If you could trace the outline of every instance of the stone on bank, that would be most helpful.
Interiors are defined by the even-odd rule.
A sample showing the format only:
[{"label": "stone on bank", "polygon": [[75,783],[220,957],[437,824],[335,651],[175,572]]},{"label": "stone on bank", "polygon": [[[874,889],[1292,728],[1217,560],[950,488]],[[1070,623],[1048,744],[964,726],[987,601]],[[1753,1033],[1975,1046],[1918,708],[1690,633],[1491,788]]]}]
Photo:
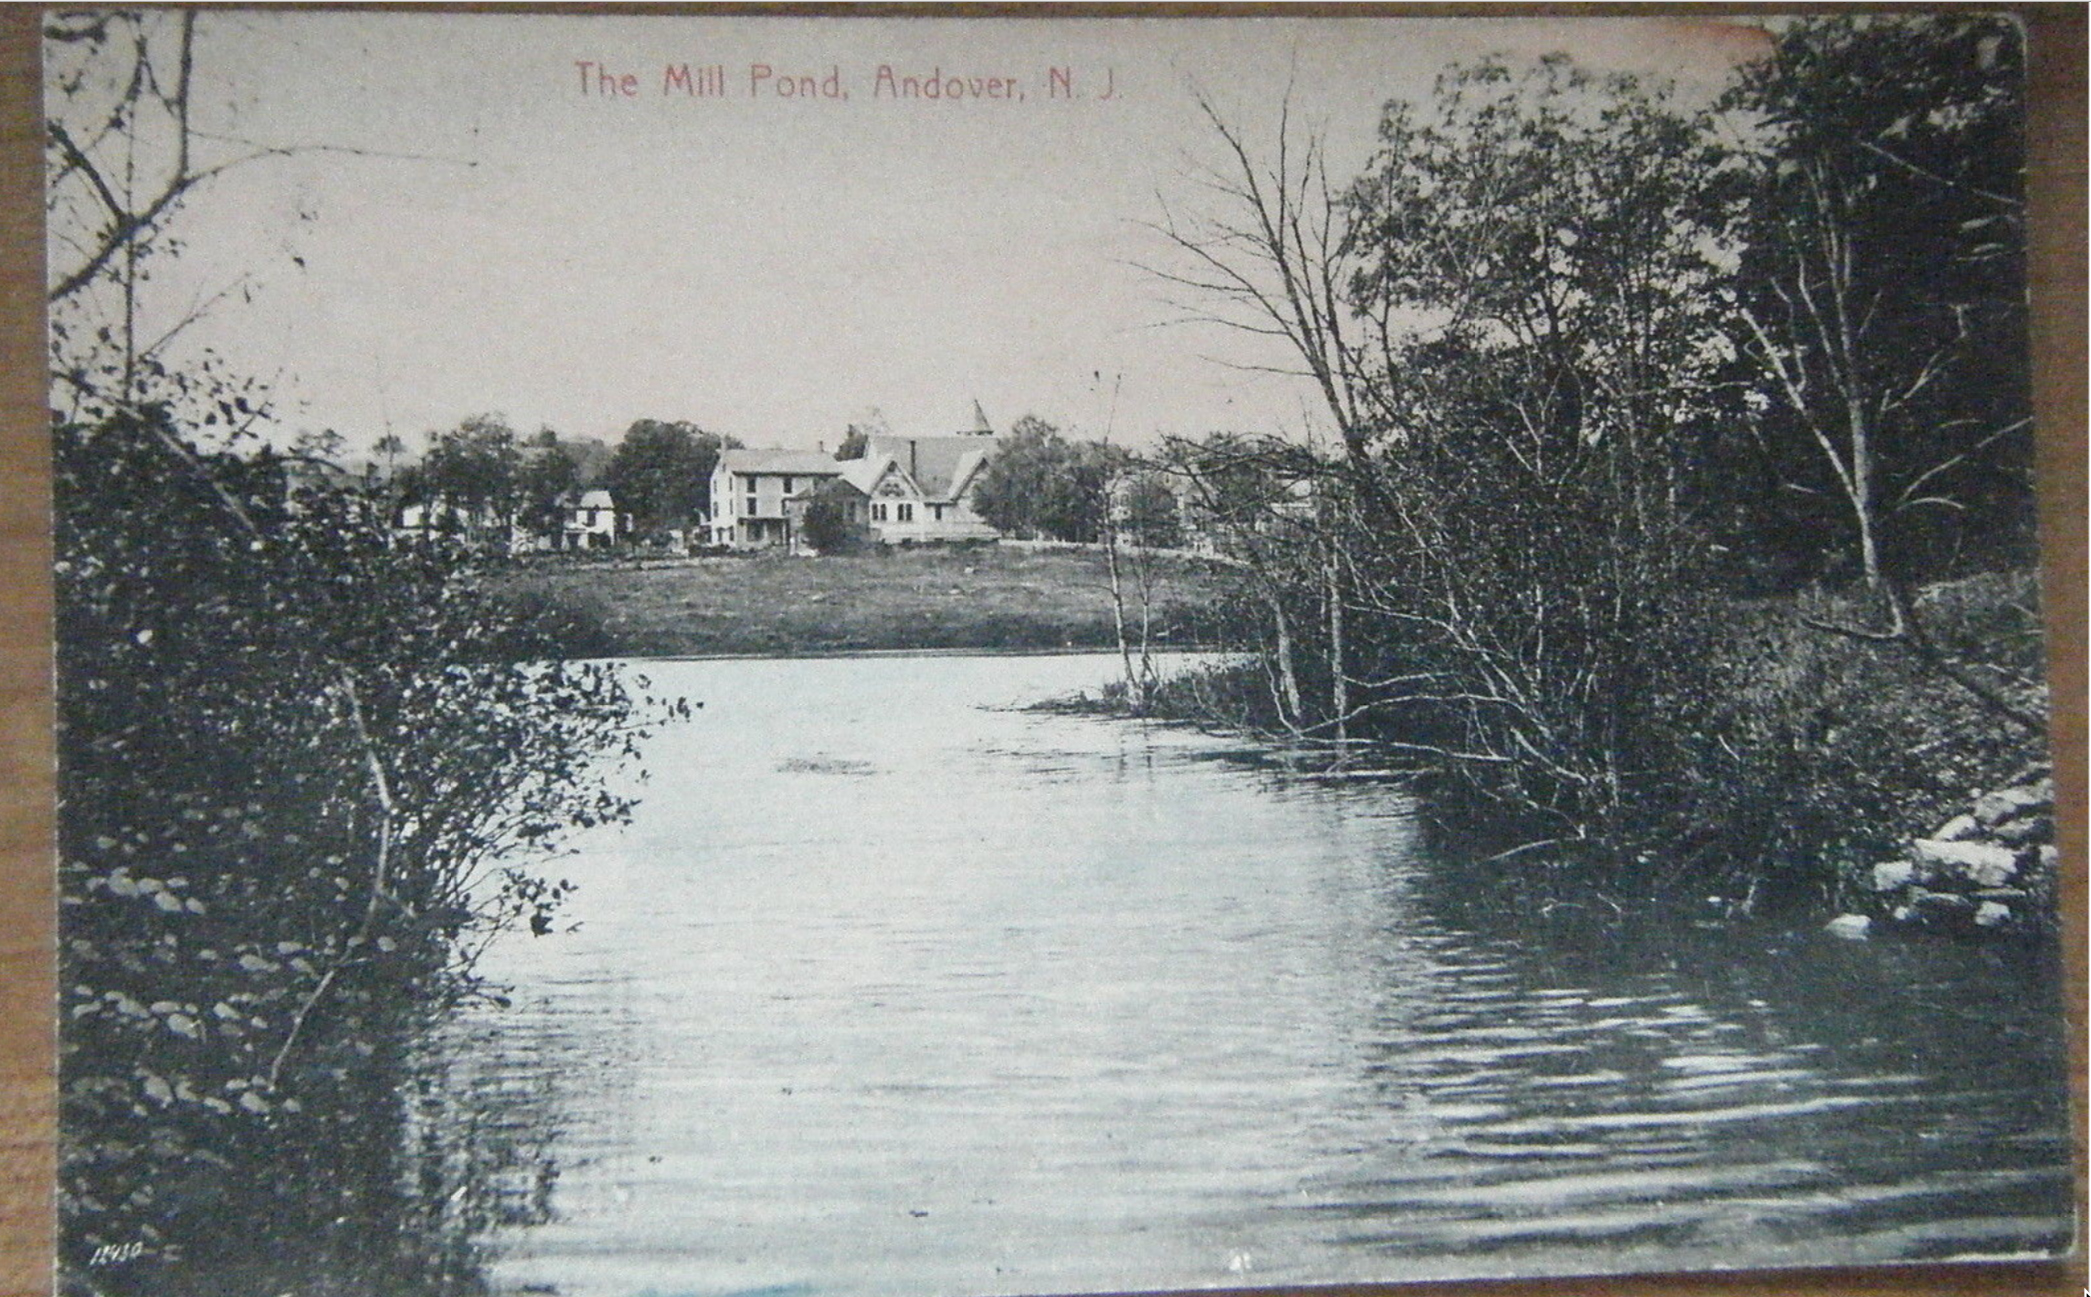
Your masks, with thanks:
[{"label": "stone on bank", "polygon": [[[1974,796],[1967,811],[1952,816],[1927,837],[1912,839],[1903,858],[1873,864],[1863,877],[1882,918],[1902,927],[1964,935],[2021,931],[2040,928],[2047,918],[2034,910],[2051,896],[2060,856],[2053,844],[2053,780],[2046,776]],[[1836,926],[1863,915],[1840,915],[1830,926],[1842,935],[1864,935],[1870,926]]]}]

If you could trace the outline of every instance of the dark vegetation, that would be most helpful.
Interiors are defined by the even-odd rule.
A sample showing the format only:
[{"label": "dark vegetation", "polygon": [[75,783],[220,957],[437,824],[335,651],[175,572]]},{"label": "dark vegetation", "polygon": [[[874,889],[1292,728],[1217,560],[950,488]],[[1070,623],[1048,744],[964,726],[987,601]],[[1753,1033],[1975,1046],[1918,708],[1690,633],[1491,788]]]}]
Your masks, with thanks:
[{"label": "dark vegetation", "polygon": [[[203,366],[174,371],[137,320],[137,293],[156,260],[172,254],[166,222],[192,187],[244,158],[202,162],[188,128],[194,14],[54,16],[49,212],[75,262],[52,267],[60,913],[60,1287],[81,1294],[464,1291],[476,1284],[472,1237],[491,1220],[543,1209],[489,1179],[522,1155],[476,1123],[416,1125],[434,1108],[471,1104],[425,1063],[427,1026],[465,998],[496,993],[473,974],[478,953],[502,931],[552,932],[569,885],[549,870],[561,836],[628,813],[604,776],[634,752],[648,722],[681,710],[645,700],[642,683],[607,667],[551,661],[572,628],[490,597],[467,579],[452,546],[395,547],[387,513],[303,451],[267,452],[255,432],[270,416],[262,393]],[[478,427],[453,448],[462,456],[502,440]]]},{"label": "dark vegetation", "polygon": [[[595,440],[564,440],[550,427],[523,439],[499,413],[469,416],[452,429],[429,432],[423,454],[403,464],[407,443],[392,433],[378,441],[378,456],[360,481],[334,474],[335,485],[360,491],[392,517],[413,506],[421,511],[429,535],[486,552],[505,553],[521,544],[556,549],[581,491],[598,486],[610,492],[623,519],[615,540],[659,543],[690,531],[707,506],[709,480],[721,450],[739,446],[737,439],[712,433],[686,421],[634,420],[614,450]],[[339,444],[322,444],[313,448],[338,456]]]},{"label": "dark vegetation", "polygon": [[1854,871],[1984,784],[2020,776],[2046,758],[2025,343],[2021,38],[2007,18],[1933,15],[1794,20],[1718,104],[1693,107],[1646,78],[1591,73],[1558,56],[1525,67],[1494,60],[1446,71],[1427,101],[1386,105],[1378,154],[1355,179],[1328,176],[1319,143],[1285,118],[1268,146],[1211,113],[1219,157],[1202,210],[1166,213],[1157,230],[1175,255],[1155,270],[1194,315],[1280,340],[1323,395],[1333,454],[1262,437],[1218,436],[1173,444],[1153,465],[1173,479],[1191,531],[1236,560],[1231,619],[1253,662],[1166,684],[1127,675],[1129,708],[1233,725],[1411,773],[1454,829],[1491,828],[1486,854],[1613,894],[1725,892],[1745,908],[1830,899]]},{"label": "dark vegetation", "polygon": [[[255,1222],[229,1209],[267,1182],[284,1202],[266,1221],[291,1241],[371,1248],[363,1212],[396,1174],[382,1128],[415,1020],[482,991],[471,970],[486,941],[505,929],[552,930],[567,884],[521,867],[576,829],[622,817],[629,806],[600,785],[604,764],[632,756],[642,735],[640,703],[612,669],[553,661],[559,631],[462,583],[443,550],[396,550],[350,495],[291,494],[268,462],[196,449],[160,404],[129,401],[98,419],[56,425],[64,1114],[65,1261],[79,1267],[102,1246],[142,1245],[139,1261],[99,1276],[103,1291],[126,1290],[125,1275],[149,1276],[144,1291],[183,1291],[182,1274],[215,1275],[256,1264]],[[324,1148],[344,1149],[374,1181],[309,1160]],[[403,1232],[384,1246],[420,1247]]]},{"label": "dark vegetation", "polygon": [[1094,544],[1114,535],[1135,544],[1172,548],[1182,540],[1172,492],[1155,469],[1125,449],[1105,441],[1070,439],[1052,424],[1031,414],[1017,419],[980,475],[974,494],[974,506],[985,521],[1007,536]]}]

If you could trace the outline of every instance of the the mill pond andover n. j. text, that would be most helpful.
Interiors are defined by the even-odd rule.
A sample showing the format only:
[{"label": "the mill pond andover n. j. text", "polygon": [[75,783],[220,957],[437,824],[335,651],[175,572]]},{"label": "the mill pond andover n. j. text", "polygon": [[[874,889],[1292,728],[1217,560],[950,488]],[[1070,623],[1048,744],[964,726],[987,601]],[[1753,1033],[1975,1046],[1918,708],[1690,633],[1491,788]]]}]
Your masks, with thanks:
[{"label": "the mill pond andover n. j. text", "polygon": [[1997,12],[1677,18],[1041,19],[97,9],[44,16],[60,768],[61,1291],[68,1295],[943,1297],[2037,1259],[2068,1253],[2075,1227],[2027,334],[2027,31]]}]

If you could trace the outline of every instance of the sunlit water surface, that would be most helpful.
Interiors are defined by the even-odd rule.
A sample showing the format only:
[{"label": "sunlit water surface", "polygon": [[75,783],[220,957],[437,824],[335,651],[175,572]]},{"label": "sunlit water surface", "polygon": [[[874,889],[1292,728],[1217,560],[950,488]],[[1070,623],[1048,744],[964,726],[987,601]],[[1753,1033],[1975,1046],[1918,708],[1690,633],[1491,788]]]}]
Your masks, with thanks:
[{"label": "sunlit water surface", "polygon": [[644,673],[705,707],[647,744],[642,805],[630,827],[593,833],[560,871],[579,884],[575,932],[498,946],[486,967],[516,994],[458,1029],[455,1083],[498,1096],[492,1133],[534,1151],[527,1210],[489,1239],[503,1290],[568,1294],[982,1294],[2020,1255],[2065,1247],[2070,1229],[2062,1049],[2051,966],[2014,952],[1573,914],[1501,913],[1422,853],[1410,802],[1385,783],[1290,772],[1207,735],[1014,708],[1109,679],[1115,658],[1008,656],[652,663]]}]

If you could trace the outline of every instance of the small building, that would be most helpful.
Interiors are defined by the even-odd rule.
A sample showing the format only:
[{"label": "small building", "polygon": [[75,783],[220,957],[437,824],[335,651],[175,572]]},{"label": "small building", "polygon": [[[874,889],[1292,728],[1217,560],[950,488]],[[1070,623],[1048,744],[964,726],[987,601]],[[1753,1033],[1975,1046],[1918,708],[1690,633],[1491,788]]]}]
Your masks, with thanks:
[{"label": "small building", "polygon": [[568,507],[558,548],[569,550],[585,550],[611,547],[630,532],[629,519],[617,510],[614,499],[607,489],[594,488],[576,493]]},{"label": "small building", "polygon": [[422,545],[440,542],[482,553],[513,553],[535,548],[533,537],[518,525],[513,515],[484,504],[468,507],[441,498],[427,501],[408,500],[398,505],[391,530],[393,542]]},{"label": "small building", "polygon": [[392,531],[395,541],[424,544],[442,539],[481,551],[512,554],[607,549],[629,536],[630,516],[619,511],[610,492],[602,487],[569,492],[557,502],[558,512],[549,520],[531,524],[511,511],[498,510],[488,504],[470,508],[443,500],[402,502],[396,510]]}]

